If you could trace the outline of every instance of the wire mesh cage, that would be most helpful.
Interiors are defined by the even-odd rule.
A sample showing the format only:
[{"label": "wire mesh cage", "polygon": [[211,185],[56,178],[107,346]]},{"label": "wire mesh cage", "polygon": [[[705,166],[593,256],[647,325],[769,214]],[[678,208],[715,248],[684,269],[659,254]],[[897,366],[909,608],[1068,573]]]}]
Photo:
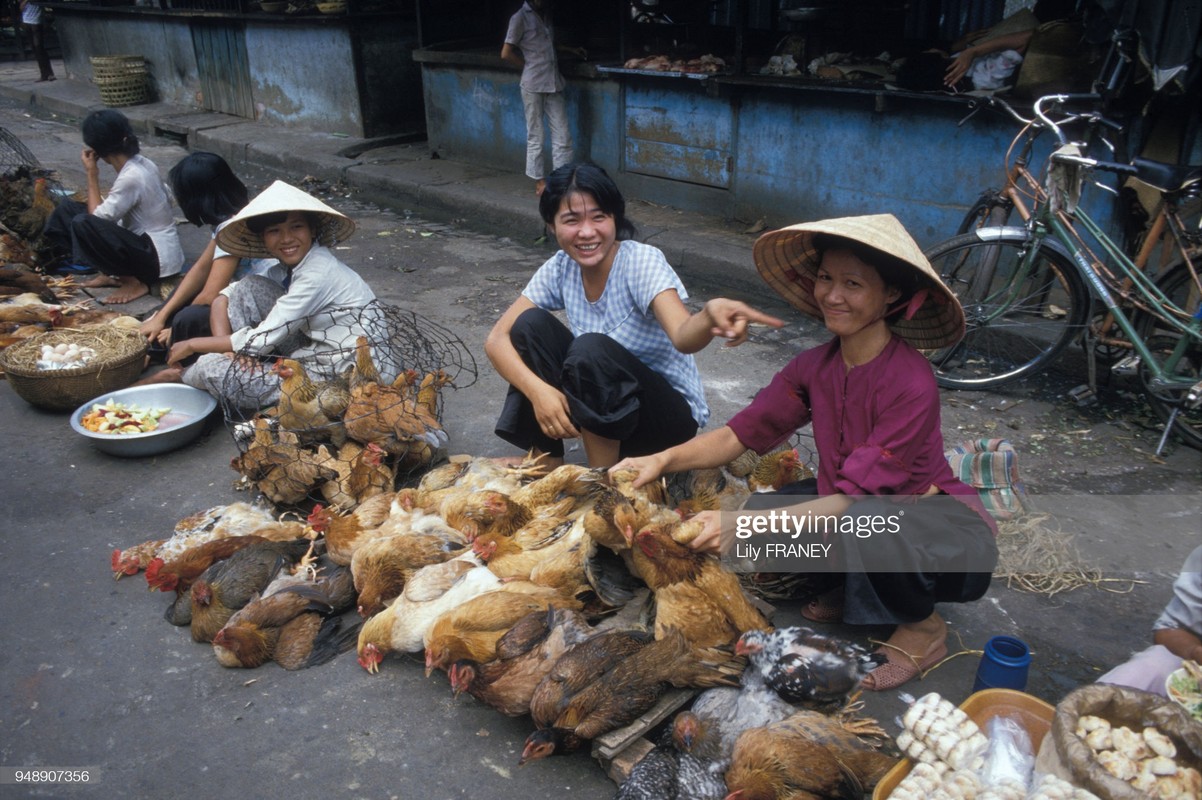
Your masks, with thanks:
[{"label": "wire mesh cage", "polygon": [[44,224],[64,195],[61,185],[52,171],[43,168],[28,147],[9,130],[0,127],[0,227],[0,231],[17,240],[5,239],[0,247],[0,261],[7,264],[22,263],[32,267],[42,264],[49,256],[49,246],[43,236]]},{"label": "wire mesh cage", "polygon": [[[394,490],[401,477],[430,466],[444,454],[449,437],[442,424],[445,389],[469,387],[477,378],[476,362],[464,343],[449,330],[413,312],[378,302],[363,307],[330,309],[268,336],[285,335],[275,350],[288,355],[264,357],[243,353],[230,361],[222,383],[221,402],[225,418],[241,452],[230,465],[278,506],[298,507],[312,500],[350,509],[372,495]],[[344,346],[317,350],[303,332],[316,329],[328,334],[337,328]]]}]

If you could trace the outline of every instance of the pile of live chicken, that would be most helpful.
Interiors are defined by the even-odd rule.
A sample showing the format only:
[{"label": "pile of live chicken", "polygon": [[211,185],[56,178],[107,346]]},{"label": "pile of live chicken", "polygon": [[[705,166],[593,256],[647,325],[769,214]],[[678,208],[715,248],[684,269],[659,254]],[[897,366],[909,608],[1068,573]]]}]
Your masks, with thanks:
[{"label": "pile of live chicken", "polygon": [[140,323],[135,319],[117,312],[94,307],[93,301],[82,296],[74,278],[48,275],[42,271],[49,257],[47,247],[42,233],[45,223],[55,206],[44,178],[35,177],[29,169],[22,167],[0,176],[0,350],[55,328],[84,328],[96,325],[112,325],[136,329]]},{"label": "pile of live chicken", "polygon": [[[426,672],[445,671],[455,694],[464,693],[508,716],[531,716],[533,726],[519,763],[574,749],[640,719],[674,687],[702,691],[664,727],[622,784],[619,797],[829,797],[853,797],[889,780],[904,751],[919,765],[894,790],[895,797],[1059,798],[1092,796],[1064,783],[999,772],[991,740],[947,701],[932,695],[913,703],[896,744],[874,720],[856,715],[860,680],[881,661],[857,644],[801,627],[775,629],[724,562],[688,546],[703,528],[697,511],[738,509],[751,492],[779,488],[809,475],[795,450],[785,449],[760,457],[749,451],[722,469],[694,471],[636,488],[633,474],[566,465],[549,470],[532,457],[516,464],[463,456],[433,466],[440,373],[381,378],[363,341],[338,402],[330,404],[331,382],[311,379],[299,363],[279,362],[280,400],[246,424],[246,450],[231,462],[241,484],[273,498],[274,505],[238,502],[183,518],[171,536],[113,552],[111,565],[117,578],[143,571],[150,587],[173,595],[166,617],[211,647],[219,664],[252,669],[272,660],[289,671],[322,664],[353,647],[364,670],[376,674],[389,653],[424,654]],[[414,465],[426,471],[405,480]]]}]

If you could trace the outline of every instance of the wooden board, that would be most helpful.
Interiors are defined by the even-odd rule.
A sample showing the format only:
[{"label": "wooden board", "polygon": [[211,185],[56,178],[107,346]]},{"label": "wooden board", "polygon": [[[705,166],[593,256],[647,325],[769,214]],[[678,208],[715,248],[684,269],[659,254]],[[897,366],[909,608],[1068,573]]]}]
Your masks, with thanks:
[{"label": "wooden board", "polygon": [[592,746],[592,755],[599,760],[611,778],[618,784],[624,781],[630,770],[652,746],[645,734],[692,699],[697,691],[690,689],[672,689],[660,698],[656,705],[627,726],[610,732],[594,740]]}]

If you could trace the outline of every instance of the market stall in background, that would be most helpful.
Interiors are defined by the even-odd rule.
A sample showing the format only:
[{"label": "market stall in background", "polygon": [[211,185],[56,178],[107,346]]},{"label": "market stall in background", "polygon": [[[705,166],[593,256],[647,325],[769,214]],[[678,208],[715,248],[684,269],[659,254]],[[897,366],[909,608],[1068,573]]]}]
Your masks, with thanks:
[{"label": "market stall in background", "polygon": [[[775,226],[799,219],[861,213],[871,208],[895,212],[925,247],[948,236],[981,188],[997,184],[1014,122],[997,114],[979,113],[966,122],[972,98],[948,93],[899,90],[893,81],[900,61],[930,45],[950,42],[959,32],[989,27],[1022,3],[956,1],[909,3],[894,0],[848,3],[803,0],[727,0],[711,3],[638,0],[558,8],[553,19],[558,43],[587,50],[586,60],[561,52],[569,119],[577,152],[618,174],[626,192],[645,200]],[[498,58],[512,2],[488,0],[464,26],[462,10],[424,3],[420,17],[422,47],[413,56],[421,64],[429,145],[442,156],[521,171],[526,137],[517,73]],[[1070,53],[1046,52],[1039,70],[1019,71],[1011,97],[1030,98],[1051,89],[1088,89],[1104,65],[1110,35],[1104,22],[1089,46],[1081,28],[1071,34],[1078,46]],[[1034,39],[1031,52],[1041,52],[1040,39]],[[1061,43],[1066,31],[1053,32]]]}]

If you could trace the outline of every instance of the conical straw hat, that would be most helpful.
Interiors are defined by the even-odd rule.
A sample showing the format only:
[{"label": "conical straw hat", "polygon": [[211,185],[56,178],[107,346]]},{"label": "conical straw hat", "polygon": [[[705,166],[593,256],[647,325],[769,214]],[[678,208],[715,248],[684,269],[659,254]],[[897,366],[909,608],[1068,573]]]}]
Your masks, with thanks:
[{"label": "conical straw hat", "polygon": [[346,216],[305,192],[278,179],[254,198],[239,212],[217,228],[217,246],[226,252],[240,257],[261,258],[270,257],[259,235],[250,231],[246,223],[249,218],[278,212],[299,211],[314,213],[321,217],[321,221],[314,233],[315,242],[328,246],[346,239],[355,231],[355,223]]},{"label": "conical straw hat", "polygon": [[889,319],[891,329],[917,349],[937,349],[953,345],[964,335],[965,323],[963,311],[958,301],[936,273],[916,242],[893,215],[883,214],[830,219],[799,224],[763,234],[754,245],[754,260],[761,276],[770,287],[803,313],[821,319],[823,315],[813,296],[813,291],[819,256],[813,247],[813,236],[818,233],[825,233],[856,241],[896,258],[919,273],[921,286],[928,290],[916,297],[921,304]]}]

